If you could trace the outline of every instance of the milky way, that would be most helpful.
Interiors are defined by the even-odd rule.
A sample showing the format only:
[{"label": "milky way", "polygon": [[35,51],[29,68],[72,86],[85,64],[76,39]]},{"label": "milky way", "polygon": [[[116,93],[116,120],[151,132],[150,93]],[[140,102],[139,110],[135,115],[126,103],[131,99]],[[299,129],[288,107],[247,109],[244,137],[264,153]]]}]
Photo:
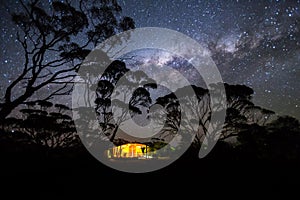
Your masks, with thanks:
[{"label": "milky way", "polygon": [[[162,27],[172,29],[188,35],[210,50],[212,57],[220,71],[224,81],[231,84],[245,84],[255,90],[254,102],[261,106],[275,111],[279,114],[291,115],[300,119],[300,105],[299,101],[300,91],[299,83],[300,55],[300,1],[208,1],[175,1],[125,0],[119,2],[123,10],[123,14],[132,17],[135,21],[137,27]],[[13,1],[8,4],[1,5],[1,52],[0,69],[1,93],[19,71],[22,60],[21,50],[15,36],[17,28],[11,21],[6,9],[17,10],[20,5]],[[43,1],[44,7],[51,1]]]},{"label": "milky way", "polygon": [[137,27],[155,26],[173,29],[183,33],[191,37],[210,49],[214,60],[222,75],[224,81],[233,84],[244,84],[251,87],[255,90],[254,103],[273,110],[281,114],[293,115],[300,119],[299,87],[300,51],[300,38],[299,34],[300,24],[300,1],[132,1],[120,1],[124,14],[129,15],[135,19]]}]

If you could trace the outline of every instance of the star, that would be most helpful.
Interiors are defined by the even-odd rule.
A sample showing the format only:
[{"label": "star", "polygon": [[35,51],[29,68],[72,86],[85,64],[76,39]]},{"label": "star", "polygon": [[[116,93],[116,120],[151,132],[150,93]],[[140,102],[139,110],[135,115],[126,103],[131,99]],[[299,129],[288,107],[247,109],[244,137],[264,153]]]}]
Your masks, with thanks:
[{"label": "star", "polygon": [[[279,114],[290,115],[300,119],[299,104],[300,90],[299,86],[300,46],[299,37],[300,1],[226,1],[218,0],[214,1],[186,0],[156,1],[136,0],[118,1],[122,9],[122,14],[133,18],[137,27],[159,27],[168,28],[182,33],[194,39],[204,47],[208,49],[221,74],[224,81],[230,84],[244,84],[254,89],[255,93],[253,101],[257,104],[268,109],[272,109]],[[19,29],[12,21],[9,12],[18,12],[22,5],[17,1],[11,1],[0,6],[1,20],[1,38],[0,83],[1,87],[0,96],[3,97],[4,90],[21,72],[24,59],[22,49],[16,37],[16,33]],[[175,62],[172,66],[194,83],[200,84],[199,77],[188,65],[181,65]],[[160,66],[168,62],[172,62],[173,56],[162,53],[158,57]],[[53,0],[41,0],[40,4],[43,8],[48,9]],[[152,53],[143,53],[143,62],[150,63]],[[69,102],[71,98],[63,97],[56,101]],[[47,91],[53,88],[48,86]]]}]

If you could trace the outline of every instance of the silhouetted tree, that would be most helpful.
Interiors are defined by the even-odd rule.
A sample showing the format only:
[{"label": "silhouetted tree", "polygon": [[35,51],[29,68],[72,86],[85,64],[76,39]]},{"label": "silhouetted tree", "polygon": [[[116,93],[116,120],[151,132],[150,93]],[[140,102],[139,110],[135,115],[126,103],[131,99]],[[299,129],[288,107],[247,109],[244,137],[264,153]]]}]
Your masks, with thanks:
[{"label": "silhouetted tree", "polygon": [[[194,134],[195,138],[193,143],[199,145],[204,134],[206,134],[207,130],[208,123],[210,122],[210,115],[211,110],[209,97],[208,90],[196,86],[192,86],[195,92],[196,97],[188,95],[178,96],[175,95],[176,93],[181,94],[185,94],[186,87],[178,89],[175,93],[171,93],[163,97],[159,97],[156,101],[156,104],[162,105],[165,109],[166,120],[160,137],[164,138],[169,137],[169,139],[173,137],[178,131],[181,125],[184,130],[180,135],[185,139],[191,139]],[[182,121],[181,117],[182,114],[189,117],[186,121]],[[187,105],[186,109],[184,111],[181,104],[179,103],[183,103]],[[158,115],[155,119],[162,119]]]},{"label": "silhouetted tree", "polygon": [[116,137],[117,132],[121,123],[138,114],[142,114],[141,108],[143,107],[147,109],[150,105],[152,101],[150,95],[149,88],[156,88],[156,85],[153,80],[148,77],[144,72],[140,71],[131,71],[127,68],[123,62],[119,61],[114,61],[105,71],[99,81],[98,86],[96,90],[96,110],[102,133],[108,137],[110,141],[114,141]]},{"label": "silhouetted tree", "polygon": [[300,160],[299,152],[300,148],[299,144],[300,140],[300,125],[299,121],[294,118],[286,116],[282,116],[264,126],[261,126],[257,124],[253,124],[249,125],[248,129],[239,133],[238,138],[239,143],[238,149],[241,157],[247,158],[269,160],[283,161],[288,160]]},{"label": "silhouetted tree", "polygon": [[226,112],[226,116],[223,129],[222,132],[222,136],[219,138],[222,140],[238,135],[240,131],[244,130],[244,129],[248,128],[247,124],[247,120],[246,117],[241,114],[240,111],[234,108],[227,108]]},{"label": "silhouetted tree", "polygon": [[128,17],[120,17],[121,8],[115,0],[99,1],[80,1],[73,4],[68,1],[64,2],[58,1],[54,1],[49,5],[49,9],[44,9],[38,0],[32,0],[27,3],[20,1],[23,10],[18,13],[12,13],[12,20],[18,26],[17,39],[23,49],[24,60],[21,73],[10,84],[6,89],[0,111],[0,121],[5,118],[17,107],[21,104],[28,103],[35,101],[34,95],[38,91],[50,85],[53,89],[45,95],[37,98],[44,101],[57,96],[69,94],[72,89],[72,82],[76,76],[75,71],[78,70],[82,61],[94,46],[118,32],[134,28],[134,23],[132,19]]},{"label": "silhouetted tree", "polygon": [[300,158],[299,151],[300,153],[300,124],[298,120],[292,117],[288,116],[281,116],[266,126],[268,133],[266,140],[268,149],[268,157],[273,159],[294,160],[299,160]]},{"label": "silhouetted tree", "polygon": [[51,148],[51,149],[56,148],[62,148],[69,147],[76,144],[78,138],[77,138],[75,126],[71,117],[68,115],[53,112],[49,113],[48,111],[51,109],[53,104],[50,102],[43,102],[42,106],[43,104],[48,106],[45,110],[43,107],[38,108],[24,109],[20,110],[24,115],[24,120],[20,123],[18,131],[28,134],[32,138],[27,142],[32,142],[39,145]]},{"label": "silhouetted tree", "polygon": [[65,111],[69,111],[71,109],[67,106],[62,104],[57,104],[53,105],[57,108],[58,108],[58,112],[60,113]]},{"label": "silhouetted tree", "polygon": [[3,132],[7,133],[8,132],[12,132],[16,131],[20,128],[20,124],[22,121],[22,120],[17,118],[11,117],[9,117],[4,120],[0,121],[0,131]]},{"label": "silhouetted tree", "polygon": [[249,122],[254,123],[260,124],[261,125],[265,125],[265,124],[274,120],[275,114],[276,113],[270,110],[265,109],[258,106],[253,105],[251,106],[247,106],[245,110],[244,109],[244,114],[247,118]]},{"label": "silhouetted tree", "polygon": [[[157,99],[156,103],[162,105],[166,111],[167,119],[162,133],[173,134],[179,130],[179,126],[183,126],[186,133],[185,136],[189,134],[195,136],[194,145],[198,148],[201,146],[203,139],[208,133],[208,127],[211,121],[212,112],[217,112],[218,108],[212,108],[211,97],[210,92],[217,92],[221,83],[217,84],[211,84],[211,91],[196,86],[192,86],[197,98],[188,95],[179,97],[178,100],[174,93],[184,93],[179,91],[185,91],[185,87],[178,89],[176,92]],[[224,126],[214,125],[214,129],[215,136],[219,136],[221,140],[237,135],[239,131],[243,130],[247,121],[246,117],[243,114],[248,107],[252,105],[251,101],[253,90],[247,86],[241,85],[231,85],[224,83],[227,100],[225,103],[227,108],[226,113],[226,117]],[[185,115],[193,116],[192,118],[185,121],[181,121],[181,115],[183,111]],[[184,111],[182,109],[179,100],[187,105]]]}]

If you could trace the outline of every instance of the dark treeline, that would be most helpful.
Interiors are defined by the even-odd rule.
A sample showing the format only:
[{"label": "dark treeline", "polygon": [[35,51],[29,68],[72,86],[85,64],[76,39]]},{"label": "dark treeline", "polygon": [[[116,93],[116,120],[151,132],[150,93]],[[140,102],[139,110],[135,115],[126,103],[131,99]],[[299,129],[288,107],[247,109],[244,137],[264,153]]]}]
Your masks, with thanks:
[{"label": "dark treeline", "polygon": [[[192,86],[197,97],[181,96],[181,101],[189,102],[190,110],[182,110],[178,98],[172,93],[159,98],[154,101],[150,98],[149,88],[156,89],[156,84],[149,84],[149,78],[142,72],[137,71],[131,72],[122,61],[114,61],[107,69],[98,83],[97,89],[96,110],[101,129],[93,135],[95,140],[106,138],[117,145],[123,143],[130,142],[122,135],[117,134],[118,126],[129,118],[141,115],[144,107],[148,111],[152,105],[161,104],[165,109],[166,120],[162,130],[151,140],[153,145],[166,142],[176,135],[180,125],[186,127],[181,134],[182,137],[177,149],[195,135],[193,142],[186,155],[192,159],[197,159],[197,154],[202,144],[204,136],[208,134],[208,127],[213,109],[210,103],[211,99],[208,90],[200,87]],[[216,159],[233,159],[282,160],[299,160],[299,146],[300,142],[299,121],[289,116],[278,116],[273,112],[254,105],[252,101],[253,90],[247,86],[225,84],[227,99],[227,104],[225,122],[223,126],[217,127],[215,131],[218,137],[218,142],[211,154]],[[71,116],[71,109],[64,105],[39,100],[33,103],[27,103],[25,108],[20,110],[22,116],[18,118],[9,117],[1,121],[1,132],[0,139],[2,152],[10,152],[17,151],[26,154],[26,150],[31,149],[30,154],[43,151],[49,153],[59,151],[62,157],[65,151],[83,148],[77,133],[74,122]],[[113,106],[111,100],[113,92],[118,94],[122,92],[127,94],[120,100],[116,99]],[[126,71],[127,75],[126,85],[122,84],[119,88],[115,88],[118,81]],[[180,116],[183,112],[197,117],[183,122]],[[117,106],[121,112],[113,119],[114,110]],[[90,121],[83,118],[86,122],[83,126],[88,126]],[[78,108],[81,112],[84,116],[84,108]],[[211,87],[217,88],[218,84]],[[184,87],[177,90],[185,90]]]},{"label": "dark treeline", "polygon": [[[53,1],[46,10],[38,0],[34,0],[26,3],[20,2],[20,11],[16,13],[11,12],[12,20],[17,26],[16,38],[23,50],[23,63],[21,71],[5,90],[0,105],[1,145],[2,152],[15,151],[25,154],[27,150],[36,148],[36,152],[64,151],[68,149],[82,147],[71,114],[71,108],[50,101],[56,97],[69,95],[73,88],[73,82],[86,57],[92,49],[106,39],[120,32],[135,28],[135,24],[132,18],[122,15],[122,9],[116,1],[81,1],[77,3]],[[202,144],[204,136],[209,134],[207,129],[211,119],[212,111],[216,108],[211,108],[209,91],[203,88],[192,86],[196,94],[196,98],[185,96],[178,98],[172,93],[157,99],[151,99],[150,90],[157,87],[153,80],[149,79],[145,73],[138,71],[130,71],[123,62],[115,61],[106,69],[96,87],[96,110],[101,130],[94,137],[104,137],[115,143],[125,142],[117,132],[119,125],[130,117],[136,117],[148,110],[155,104],[160,104],[165,108],[166,122],[162,131],[156,136],[154,142],[167,143],[178,131],[179,125],[184,126],[184,130],[181,134],[183,142],[195,136],[190,152],[197,152]],[[253,90],[247,86],[225,84],[227,99],[226,117],[224,126],[215,128],[219,141],[213,152],[219,152],[220,157],[243,158],[268,159],[299,159],[299,121],[289,116],[277,116],[274,112],[254,105],[252,101]],[[126,94],[124,100],[111,100],[113,90]],[[197,117],[187,121],[181,121],[181,114],[189,114]],[[122,87],[116,88],[117,82],[126,73],[127,77]],[[191,109],[183,110],[180,106],[180,101],[189,103]],[[111,117],[116,114],[113,109],[112,104],[121,111],[115,120]],[[18,118],[12,118],[11,112],[18,110],[22,113]],[[212,90],[217,90],[219,84],[211,85]],[[81,112],[91,112],[84,108],[77,108]],[[51,86],[52,89],[45,92],[47,86]],[[186,88],[179,88],[179,92]],[[87,126],[90,122],[82,125]]]}]

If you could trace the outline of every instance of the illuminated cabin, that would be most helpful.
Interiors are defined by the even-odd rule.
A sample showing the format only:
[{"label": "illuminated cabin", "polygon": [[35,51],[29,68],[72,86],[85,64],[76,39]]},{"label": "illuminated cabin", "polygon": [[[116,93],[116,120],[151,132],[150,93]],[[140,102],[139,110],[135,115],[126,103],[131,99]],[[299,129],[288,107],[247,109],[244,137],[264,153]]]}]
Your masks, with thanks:
[{"label": "illuminated cabin", "polygon": [[125,144],[117,146],[116,146],[108,150],[107,153],[108,158],[148,158],[149,148],[147,145],[138,143],[127,143],[129,144]]}]

